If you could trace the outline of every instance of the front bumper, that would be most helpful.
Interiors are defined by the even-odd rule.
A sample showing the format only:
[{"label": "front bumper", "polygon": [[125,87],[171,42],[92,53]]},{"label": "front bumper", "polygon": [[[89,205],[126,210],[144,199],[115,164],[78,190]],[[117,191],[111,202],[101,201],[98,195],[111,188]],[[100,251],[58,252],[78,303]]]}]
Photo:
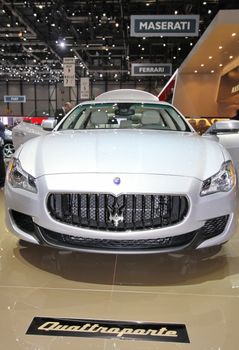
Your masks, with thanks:
[{"label": "front bumper", "polygon": [[[117,174],[121,179],[121,186],[116,186],[113,182],[114,174],[69,174],[67,175],[55,175],[45,176],[37,179],[38,195],[19,189],[14,189],[8,183],[5,188],[6,196],[7,224],[10,230],[20,238],[35,243],[75,250],[108,253],[152,253],[174,251],[190,247],[195,248],[201,248],[221,244],[227,241],[236,230],[237,218],[237,195],[236,186],[232,191],[225,193],[218,193],[200,198],[201,181],[193,178],[175,176],[151,175]],[[163,228],[134,231],[106,231],[81,228],[59,222],[52,218],[47,208],[48,193],[92,193],[111,193],[117,196],[123,193],[155,193],[187,196],[189,203],[189,210],[184,220],[175,225]],[[32,223],[32,228],[20,224],[12,214],[16,212],[26,215]]]}]

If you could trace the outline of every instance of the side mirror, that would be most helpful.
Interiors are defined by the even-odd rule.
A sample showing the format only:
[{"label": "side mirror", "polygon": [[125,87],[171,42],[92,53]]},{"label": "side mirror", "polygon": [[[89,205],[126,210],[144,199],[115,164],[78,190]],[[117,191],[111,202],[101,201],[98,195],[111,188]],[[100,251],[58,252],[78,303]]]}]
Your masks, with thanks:
[{"label": "side mirror", "polygon": [[43,120],[41,125],[43,129],[44,130],[48,131],[52,131],[56,125],[57,121],[53,119],[49,119],[51,120]]}]

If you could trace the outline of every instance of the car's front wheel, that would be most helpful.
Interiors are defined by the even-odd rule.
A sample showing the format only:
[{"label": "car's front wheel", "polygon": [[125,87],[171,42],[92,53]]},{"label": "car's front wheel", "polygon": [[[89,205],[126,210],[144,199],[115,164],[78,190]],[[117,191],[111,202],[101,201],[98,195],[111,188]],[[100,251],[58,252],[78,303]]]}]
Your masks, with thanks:
[{"label": "car's front wheel", "polygon": [[15,150],[13,144],[10,142],[6,142],[4,145],[3,150],[4,158],[9,158],[14,154]]}]

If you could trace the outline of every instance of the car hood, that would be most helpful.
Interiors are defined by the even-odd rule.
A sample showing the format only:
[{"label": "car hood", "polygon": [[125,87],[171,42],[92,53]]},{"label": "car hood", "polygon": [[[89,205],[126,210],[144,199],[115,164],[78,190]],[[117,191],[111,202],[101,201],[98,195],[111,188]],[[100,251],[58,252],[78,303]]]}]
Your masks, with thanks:
[{"label": "car hood", "polygon": [[149,174],[158,174],[184,176],[194,177],[203,180],[211,176],[219,170],[224,160],[223,147],[216,142],[201,137],[194,133],[167,131],[139,130],[114,130],[96,130],[66,131],[56,132],[27,141],[18,153],[23,169],[33,176],[37,177],[48,174],[87,173],[112,173],[119,174],[126,173]]}]

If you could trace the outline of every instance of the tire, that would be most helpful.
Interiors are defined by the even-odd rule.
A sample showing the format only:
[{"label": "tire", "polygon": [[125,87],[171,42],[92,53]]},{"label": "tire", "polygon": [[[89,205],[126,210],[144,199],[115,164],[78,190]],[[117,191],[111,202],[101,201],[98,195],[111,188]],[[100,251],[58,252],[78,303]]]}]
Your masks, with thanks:
[{"label": "tire", "polygon": [[6,142],[3,147],[3,152],[4,158],[11,158],[15,151],[14,147],[12,143],[13,142]]}]

